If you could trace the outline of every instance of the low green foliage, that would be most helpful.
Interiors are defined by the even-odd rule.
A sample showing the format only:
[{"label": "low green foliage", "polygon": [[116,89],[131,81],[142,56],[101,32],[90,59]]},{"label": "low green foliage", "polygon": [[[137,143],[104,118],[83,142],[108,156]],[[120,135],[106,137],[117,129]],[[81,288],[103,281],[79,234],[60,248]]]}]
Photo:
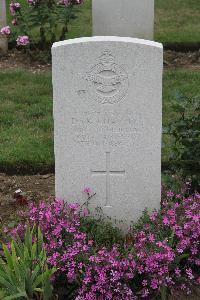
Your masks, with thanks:
[{"label": "low green foliage", "polygon": [[47,265],[46,258],[46,253],[43,247],[43,237],[39,229],[37,229],[37,234],[34,233],[36,229],[34,227],[31,231],[28,226],[25,233],[24,241],[21,241],[20,238],[11,241],[11,250],[9,250],[7,246],[3,244],[4,257],[0,259],[0,286],[1,296],[4,300],[19,299],[33,299],[34,296],[40,295],[40,299],[48,300],[52,298],[52,287],[50,282],[50,278],[55,271],[54,269],[49,269]]},{"label": "low green foliage", "polygon": [[96,244],[108,247],[112,247],[113,244],[117,243],[119,244],[123,242],[122,234],[118,227],[113,226],[113,222],[108,218],[105,217],[101,211],[100,210],[94,219],[93,215],[86,218],[82,218],[81,221],[81,231],[86,232],[89,238],[95,241]]},{"label": "low green foliage", "polygon": [[172,102],[170,106],[172,110],[178,114],[178,118],[174,121],[169,123],[168,127],[166,129],[166,133],[171,135],[175,138],[175,143],[171,144],[170,148],[171,152],[170,158],[177,160],[193,160],[197,154],[200,154],[200,143],[199,145],[200,139],[200,97],[186,97],[178,93],[176,97]]},{"label": "low green foliage", "polygon": [[[176,120],[170,121],[164,132],[172,137],[171,142],[168,146],[170,150],[169,155],[169,159],[172,160],[174,169],[179,171],[180,170],[183,176],[189,176],[198,186],[198,176],[197,171],[200,170],[200,97],[186,97],[180,94],[178,94],[173,100],[170,106],[171,110],[177,113],[177,117]],[[178,165],[173,161],[179,161]]]},{"label": "low green foliage", "polygon": [[[183,70],[169,71],[164,73],[163,88],[163,126],[166,127],[168,126],[179,118],[179,113],[172,108],[172,104],[175,101],[177,93],[181,93],[187,97],[200,97],[200,87],[199,83],[200,79],[200,73],[197,71]],[[171,137],[167,135],[163,135],[163,143],[162,156],[164,161],[169,160],[170,156]]]}]

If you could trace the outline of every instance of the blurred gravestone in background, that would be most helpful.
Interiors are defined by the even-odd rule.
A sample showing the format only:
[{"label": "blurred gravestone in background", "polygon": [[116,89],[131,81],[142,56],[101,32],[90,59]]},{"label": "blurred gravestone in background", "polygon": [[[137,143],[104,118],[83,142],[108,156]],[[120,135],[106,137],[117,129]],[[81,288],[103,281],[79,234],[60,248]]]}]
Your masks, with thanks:
[{"label": "blurred gravestone in background", "polygon": [[143,39],[152,40],[154,39],[154,0],[93,0],[92,3],[93,27],[93,36],[118,36],[139,38]]},{"label": "blurred gravestone in background", "polygon": [[[5,0],[0,0],[0,29],[5,26],[6,26],[6,5]],[[3,36],[0,33],[0,53],[3,52],[3,53],[7,52],[8,46],[7,38]]]}]

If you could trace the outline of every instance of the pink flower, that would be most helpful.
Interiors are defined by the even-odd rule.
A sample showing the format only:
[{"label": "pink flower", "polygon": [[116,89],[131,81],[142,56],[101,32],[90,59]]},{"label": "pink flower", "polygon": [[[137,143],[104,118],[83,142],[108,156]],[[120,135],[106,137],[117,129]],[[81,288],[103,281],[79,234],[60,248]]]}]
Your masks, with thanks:
[{"label": "pink flower", "polygon": [[153,221],[155,221],[157,217],[158,214],[155,210],[150,216],[150,220]]},{"label": "pink flower", "polygon": [[152,289],[157,289],[158,287],[158,280],[154,278],[154,279],[151,280],[151,285]]},{"label": "pink flower", "polygon": [[3,35],[10,35],[11,32],[10,27],[11,26],[8,26],[1,28],[0,33]]},{"label": "pink flower", "polygon": [[66,6],[70,5],[71,0],[62,0],[58,1],[58,4]]},{"label": "pink flower", "polygon": [[33,6],[36,4],[37,0],[27,0],[28,4],[32,5]]},{"label": "pink flower", "polygon": [[163,218],[163,224],[165,225],[169,225],[170,224],[169,220],[165,215]]},{"label": "pink flower", "polygon": [[84,208],[82,212],[83,216],[86,217],[89,215],[89,210],[86,208]]},{"label": "pink flower", "polygon": [[149,294],[149,290],[148,289],[144,289],[141,297],[143,298],[147,298],[147,297]]},{"label": "pink flower", "polygon": [[187,268],[189,269],[186,269],[186,273],[189,279],[194,279],[194,276],[193,276],[191,268]]},{"label": "pink flower", "polygon": [[84,0],[74,0],[74,4],[79,5],[84,3]]},{"label": "pink flower", "polygon": [[58,3],[58,4],[66,6],[68,6],[72,4],[77,5],[83,4],[84,0],[59,0]]},{"label": "pink flower", "polygon": [[84,188],[83,192],[89,195],[90,194],[92,193],[92,189],[88,187]]},{"label": "pink flower", "polygon": [[142,283],[143,286],[147,286],[148,283],[147,280],[143,280]]},{"label": "pink flower", "polygon": [[10,12],[12,16],[14,16],[16,12],[20,10],[21,8],[21,7],[20,3],[16,2],[11,2],[10,5]]},{"label": "pink flower", "polygon": [[197,192],[195,195],[199,200],[200,198],[200,193]]},{"label": "pink flower", "polygon": [[17,19],[15,17],[12,21],[12,25],[15,26],[17,25]]},{"label": "pink flower", "polygon": [[26,46],[28,43],[29,45],[29,40],[28,36],[18,36],[17,40],[16,40],[18,47],[19,45]]},{"label": "pink flower", "polygon": [[79,209],[80,205],[81,204],[75,203],[70,203],[68,206],[70,209],[75,210]]},{"label": "pink flower", "polygon": [[181,274],[181,271],[178,267],[176,268],[175,269],[175,273],[179,278]]},{"label": "pink flower", "polygon": [[198,277],[197,280],[196,280],[199,285],[200,283],[200,277]]},{"label": "pink flower", "polygon": [[167,197],[173,197],[174,195],[175,194],[171,191],[168,191],[167,193]]}]

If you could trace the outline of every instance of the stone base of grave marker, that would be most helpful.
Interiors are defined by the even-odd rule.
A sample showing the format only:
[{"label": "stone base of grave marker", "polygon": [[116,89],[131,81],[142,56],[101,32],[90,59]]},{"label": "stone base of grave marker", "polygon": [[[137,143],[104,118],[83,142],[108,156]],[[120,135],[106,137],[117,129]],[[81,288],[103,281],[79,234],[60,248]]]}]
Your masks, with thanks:
[{"label": "stone base of grave marker", "polygon": [[70,202],[74,201],[83,204],[86,200],[86,196],[82,191],[89,186],[96,194],[89,203],[89,207],[93,210],[97,207],[101,207],[104,213],[114,219],[122,220],[129,224],[137,219],[145,208],[154,209],[160,207],[161,185],[161,138],[162,116],[162,78],[163,50],[161,44],[138,39],[113,37],[94,37],[77,39],[55,43],[52,48],[53,64],[54,112],[55,165],[56,179],[56,195]]}]

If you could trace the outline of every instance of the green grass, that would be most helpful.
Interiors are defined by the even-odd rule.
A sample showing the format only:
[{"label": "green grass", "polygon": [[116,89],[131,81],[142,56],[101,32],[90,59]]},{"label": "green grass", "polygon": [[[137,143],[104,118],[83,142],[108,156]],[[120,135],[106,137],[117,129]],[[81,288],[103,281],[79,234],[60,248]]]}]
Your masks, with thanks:
[{"label": "green grass", "polygon": [[156,4],[155,31],[155,39],[164,43],[200,43],[200,0],[156,0]]},{"label": "green grass", "polygon": [[[52,107],[52,97],[51,74],[33,74],[27,71],[22,71],[1,71],[0,74],[0,164],[0,170],[5,169],[23,170],[32,171],[45,171],[52,168],[54,162],[53,147],[53,130]],[[200,72],[184,71],[178,70],[176,71],[167,71],[164,76],[163,105],[163,124],[166,125],[169,120],[173,120],[176,116],[170,109],[170,102],[178,90],[187,95],[200,95]],[[166,155],[168,149],[164,149],[163,155]]]},{"label": "green grass", "polygon": [[68,37],[71,38],[84,37],[93,35],[92,34],[92,21],[91,4],[91,0],[87,0],[84,5],[80,8],[80,12],[77,19],[71,22],[69,26],[69,33]]},{"label": "green grass", "polygon": [[11,72],[10,70],[5,72],[0,72],[0,88],[1,92],[0,97],[0,166],[4,167],[5,166],[12,168],[12,165],[19,169],[26,165],[37,169],[46,166],[48,167],[53,164],[53,133],[52,110],[52,100],[51,79],[51,75],[34,75],[28,72],[22,71]]},{"label": "green grass", "polygon": [[[200,43],[200,0],[155,0],[155,40],[162,42],[165,44],[172,43]],[[91,8],[91,4],[92,0],[86,0],[86,3],[80,8],[80,12],[77,20],[71,22],[70,27],[70,32],[68,36],[70,38],[85,36],[91,36],[92,32]],[[22,4],[26,4],[26,0],[18,0]],[[9,7],[10,0],[7,0],[7,4]],[[8,13],[8,19],[10,22],[10,17]]]}]

